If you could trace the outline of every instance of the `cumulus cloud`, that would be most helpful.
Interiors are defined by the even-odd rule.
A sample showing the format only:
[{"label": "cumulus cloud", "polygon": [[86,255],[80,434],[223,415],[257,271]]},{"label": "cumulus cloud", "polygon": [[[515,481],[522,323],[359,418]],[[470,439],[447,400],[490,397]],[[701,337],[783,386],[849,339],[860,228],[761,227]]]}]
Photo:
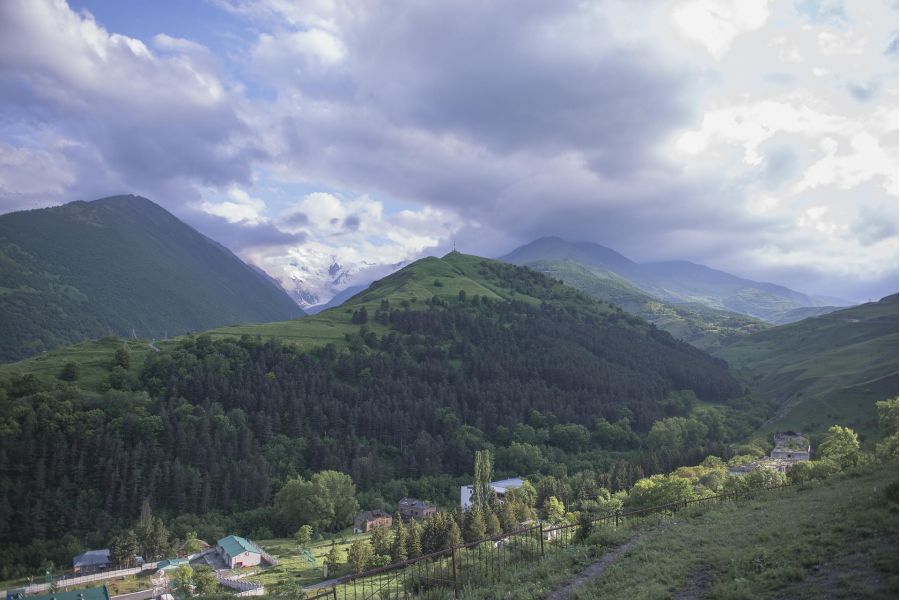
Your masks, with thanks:
[{"label": "cumulus cloud", "polygon": [[0,201],[5,209],[123,191],[146,193],[276,277],[311,304],[366,277],[452,245],[473,253],[497,255],[541,235],[553,234],[604,243],[640,260],[686,258],[745,275],[835,295],[896,287],[897,201],[897,9],[877,0],[772,2],[765,0],[679,0],[663,3],[509,0],[386,4],[333,0],[215,0],[215,5],[246,24],[243,39],[210,49],[188,35],[159,31],[145,41],[107,30],[100,16],[74,12],[63,0],[0,2]]},{"label": "cumulus cloud", "polygon": [[165,51],[157,55],[139,39],[109,32],[88,13],[76,13],[62,0],[12,0],[0,4],[0,86],[5,91],[0,100],[7,127],[13,122],[20,130],[15,137],[5,135],[7,143],[15,145],[49,130],[57,137],[72,139],[96,152],[106,170],[129,187],[154,190],[175,179],[217,185],[251,181],[252,158],[258,155],[229,90],[215,72],[192,58],[200,45],[160,34],[154,43]]}]

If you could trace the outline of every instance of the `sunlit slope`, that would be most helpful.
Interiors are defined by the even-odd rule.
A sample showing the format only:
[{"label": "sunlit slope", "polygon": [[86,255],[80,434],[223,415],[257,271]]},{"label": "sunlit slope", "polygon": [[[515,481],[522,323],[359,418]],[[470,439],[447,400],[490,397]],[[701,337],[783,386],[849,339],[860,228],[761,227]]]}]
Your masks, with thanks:
[{"label": "sunlit slope", "polygon": [[898,360],[898,296],[894,294],[881,300],[753,334],[716,353],[749,378],[756,394],[775,397],[782,407],[768,429],[789,428],[810,432],[821,431],[836,422],[850,426],[865,434],[874,434],[876,430],[874,402],[897,394]]},{"label": "sunlit slope", "polygon": [[768,328],[770,325],[758,319],[742,314],[721,310],[697,303],[674,304],[665,302],[635,286],[629,280],[610,271],[571,260],[538,260],[527,265],[532,268],[555,278],[594,297],[611,303],[652,323],[676,337],[708,351],[718,348],[741,336]]},{"label": "sunlit slope", "polygon": [[[392,307],[425,310],[435,298],[443,302],[459,302],[461,292],[469,300],[476,296],[490,300],[515,300],[538,306],[544,301],[573,306],[601,315],[617,311],[609,304],[595,300],[555,280],[547,280],[547,287],[542,286],[538,289],[509,284],[485,266],[490,264],[502,265],[497,261],[455,252],[441,258],[429,257],[421,259],[395,273],[375,282],[364,291],[354,296],[341,305],[318,314],[284,322],[246,325],[218,328],[208,332],[214,337],[237,337],[248,335],[276,339],[306,348],[332,343],[339,345],[345,343],[345,335],[358,332],[360,324],[354,322],[353,313],[364,308],[370,317],[386,302]],[[387,327],[368,318],[366,325],[377,334],[387,333]]]}]

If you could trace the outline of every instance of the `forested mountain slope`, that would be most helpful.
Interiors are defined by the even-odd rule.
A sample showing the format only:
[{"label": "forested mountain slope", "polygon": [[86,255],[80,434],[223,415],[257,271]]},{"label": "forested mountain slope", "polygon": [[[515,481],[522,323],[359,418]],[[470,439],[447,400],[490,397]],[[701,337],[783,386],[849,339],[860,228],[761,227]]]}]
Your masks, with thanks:
[{"label": "forested mountain slope", "polygon": [[571,242],[555,237],[547,237],[538,239],[507,254],[500,259],[518,265],[531,265],[544,261],[561,261],[574,262],[597,271],[611,273],[657,299],[670,304],[700,304],[713,309],[746,315],[772,322],[783,322],[791,317],[791,310],[804,307],[819,307],[833,303],[833,299],[823,299],[806,295],[779,285],[749,280],[687,261],[669,261],[643,264],[635,262],[609,248],[588,242]]},{"label": "forested mountain slope", "polygon": [[10,213],[0,217],[0,361],[14,360],[86,339],[112,334],[127,336],[134,330],[139,337],[150,338],[202,330],[226,324],[283,320],[302,313],[277,284],[241,261],[227,249],[204,236],[149,200],[134,196],[117,196],[89,202],[74,202],[58,207]]},{"label": "forested mountain slope", "polygon": [[[713,403],[726,402],[742,392],[723,362],[632,316],[532,270],[456,253],[422,260],[374,284],[342,307],[286,323],[228,328],[174,342],[124,367],[111,355],[105,393],[82,388],[79,382],[29,375],[29,360],[0,370],[0,538],[13,545],[71,534],[100,545],[117,525],[135,518],[145,498],[163,515],[229,513],[285,534],[270,506],[273,493],[291,476],[331,468],[349,473],[362,491],[379,489],[398,477],[449,477],[470,471],[475,449],[519,440],[519,450],[541,452],[536,444],[546,444],[553,457],[576,456],[593,443],[625,448],[659,418],[688,414],[689,405],[670,401],[676,392]],[[693,445],[722,439],[704,425]],[[611,456],[591,454],[594,467],[610,468]],[[679,462],[681,447],[651,461]],[[312,342],[315,332],[330,328],[333,334]],[[20,502],[20,491],[26,489],[35,502]],[[622,471],[626,484],[641,470]],[[513,459],[516,470],[537,468]],[[619,447],[610,434],[625,436]]]},{"label": "forested mountain slope", "polygon": [[898,295],[894,294],[877,302],[869,303],[759,332],[740,340],[716,353],[749,378],[756,394],[775,398],[782,407],[768,429],[789,428],[809,432],[822,431],[832,424],[841,423],[861,433],[863,437],[873,434],[877,428],[873,402],[898,395]]}]

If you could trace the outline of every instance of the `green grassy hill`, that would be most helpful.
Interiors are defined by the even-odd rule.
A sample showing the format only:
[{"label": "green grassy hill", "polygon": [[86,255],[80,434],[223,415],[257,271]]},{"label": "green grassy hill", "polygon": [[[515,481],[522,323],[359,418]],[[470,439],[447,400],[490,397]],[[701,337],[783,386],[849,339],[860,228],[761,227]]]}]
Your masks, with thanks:
[{"label": "green grassy hill", "polygon": [[788,428],[809,432],[822,431],[834,423],[841,423],[857,430],[864,436],[875,434],[877,426],[873,403],[898,394],[898,296],[894,294],[874,303],[869,303],[759,332],[738,341],[715,353],[745,375],[756,394],[776,398],[781,407],[765,431]]},{"label": "green grassy hill", "polygon": [[[347,347],[349,338],[358,333],[361,324],[354,322],[353,313],[363,308],[372,317],[385,301],[397,308],[424,311],[430,310],[432,300],[436,298],[444,302],[458,302],[462,292],[469,299],[477,296],[491,301],[504,300],[518,300],[537,307],[546,299],[562,306],[578,307],[600,318],[613,314],[624,316],[620,309],[594,299],[554,280],[546,279],[548,288],[539,291],[526,289],[504,280],[494,271],[484,265],[506,266],[499,262],[459,253],[451,253],[442,258],[428,257],[417,261],[397,272],[373,283],[338,307],[293,320],[264,323],[250,323],[216,328],[205,332],[214,339],[239,339],[245,336],[276,340],[306,350],[332,344],[339,348]],[[0,374],[17,375],[32,374],[42,377],[55,378],[67,362],[75,362],[82,366],[82,378],[94,389],[100,387],[109,370],[112,353],[119,343],[110,338],[57,349],[46,354],[10,364],[0,365]],[[369,318],[365,326],[378,336],[389,332],[389,326]],[[138,364],[149,349],[144,341],[131,341],[129,345],[139,353]],[[172,336],[166,345],[170,347],[183,338]],[[639,319],[629,318],[632,324],[640,324]]]},{"label": "green grassy hill", "polygon": [[75,202],[57,207],[11,213],[0,216],[0,361],[11,361],[86,339],[111,335],[130,336],[133,330],[141,337],[150,338],[201,330],[232,323],[284,320],[301,312],[277,284],[244,263],[224,247],[202,235],[150,201],[136,196],[119,196],[88,202]]},{"label": "green grassy hill", "polygon": [[[360,325],[353,322],[353,313],[363,308],[372,316],[380,307],[383,300],[389,302],[392,306],[414,310],[427,310],[429,302],[436,298],[445,302],[458,302],[461,292],[470,300],[474,295],[489,300],[517,300],[536,306],[547,300],[559,305],[574,306],[600,316],[620,311],[607,303],[596,301],[568,286],[548,279],[549,288],[529,289],[518,284],[511,284],[485,265],[502,265],[497,261],[454,252],[441,258],[429,257],[417,261],[395,273],[372,283],[370,287],[349,299],[340,306],[309,316],[285,322],[241,325],[217,328],[207,332],[215,338],[239,338],[244,335],[259,336],[268,339],[275,339],[307,349],[331,343],[344,346],[346,335],[357,332]],[[387,326],[369,320],[368,327],[378,334],[387,333]]]},{"label": "green grassy hill", "polygon": [[652,323],[676,337],[708,351],[718,348],[744,335],[766,329],[771,325],[754,317],[713,308],[700,303],[684,304],[673,304],[665,302],[642,290],[623,277],[601,268],[588,266],[574,260],[539,260],[527,264],[531,268],[540,271],[592,296],[611,303]]}]

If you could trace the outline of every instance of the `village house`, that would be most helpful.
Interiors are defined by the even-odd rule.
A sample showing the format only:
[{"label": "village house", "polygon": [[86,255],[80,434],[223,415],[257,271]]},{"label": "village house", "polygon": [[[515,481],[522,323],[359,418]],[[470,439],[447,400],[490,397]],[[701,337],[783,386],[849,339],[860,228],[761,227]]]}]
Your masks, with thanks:
[{"label": "village house", "polygon": [[73,558],[73,571],[77,574],[87,574],[96,572],[110,568],[112,566],[111,562],[109,549],[102,549],[98,550],[90,550],[78,555]]},{"label": "village house", "polygon": [[217,542],[216,550],[226,564],[233,569],[251,566],[259,565],[262,560],[264,553],[256,544],[242,537],[234,535],[230,535],[221,539]]},{"label": "village house", "polygon": [[775,447],[769,456],[773,459],[781,459],[793,463],[810,460],[810,444],[808,439],[804,436],[791,431],[780,433],[775,433],[774,436]]},{"label": "village house", "polygon": [[392,516],[381,510],[364,511],[356,516],[354,522],[354,533],[365,533],[378,528],[390,528],[393,523]]},{"label": "village house", "polygon": [[399,513],[403,518],[412,519],[424,519],[434,514],[437,510],[435,506],[427,502],[413,498],[403,498],[398,503],[398,509]]},{"label": "village house", "polygon": [[795,463],[804,461],[808,461],[810,457],[810,447],[809,440],[804,436],[793,431],[774,434],[775,447],[768,456],[752,462],[729,468],[729,475],[744,475],[758,468],[764,468],[786,474]]},{"label": "village house", "polygon": [[[490,487],[497,496],[501,502],[509,490],[518,489],[524,484],[524,480],[520,478],[510,478],[502,480],[491,482]],[[460,499],[460,505],[465,511],[472,506],[473,485],[461,486]]]}]

